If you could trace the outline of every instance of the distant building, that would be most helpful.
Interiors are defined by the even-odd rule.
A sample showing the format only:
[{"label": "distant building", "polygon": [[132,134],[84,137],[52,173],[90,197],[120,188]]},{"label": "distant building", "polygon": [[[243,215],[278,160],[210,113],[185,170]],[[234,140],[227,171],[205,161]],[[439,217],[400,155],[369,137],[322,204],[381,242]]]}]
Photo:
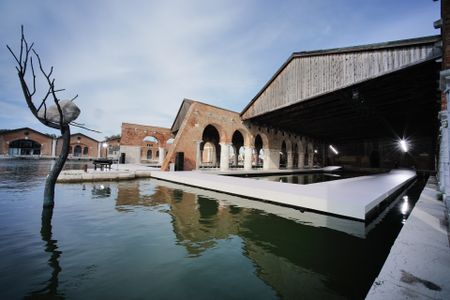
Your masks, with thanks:
[{"label": "distant building", "polygon": [[37,131],[28,127],[21,128],[10,130],[0,130],[0,155],[7,156],[26,156],[47,157],[51,157],[55,156],[56,146],[56,137]]},{"label": "distant building", "polygon": [[120,144],[121,138],[119,135],[118,137],[110,138],[105,139],[105,140],[102,144],[101,156],[113,159],[118,159],[120,155]]},{"label": "distant building", "polygon": [[[0,130],[0,155],[8,157],[33,157],[50,158],[58,156],[60,154],[62,147],[62,138],[40,132],[28,127],[9,130]],[[102,143],[88,136],[81,133],[76,133],[71,135],[69,153],[69,158],[78,159],[91,159],[98,158],[100,154],[100,148]]]},{"label": "distant building", "polygon": [[[69,154],[69,158],[78,159],[92,159],[100,157],[100,153],[101,142],[88,136],[81,133],[76,133],[71,135],[70,141]],[[58,137],[56,154],[59,155],[61,151],[62,147],[62,137]]]}]

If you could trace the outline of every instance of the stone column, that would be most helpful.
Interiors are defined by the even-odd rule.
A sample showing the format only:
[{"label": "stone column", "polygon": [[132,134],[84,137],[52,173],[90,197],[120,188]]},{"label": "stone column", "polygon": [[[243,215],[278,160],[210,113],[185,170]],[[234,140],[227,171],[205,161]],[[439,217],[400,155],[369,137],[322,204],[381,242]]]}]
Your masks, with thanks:
[{"label": "stone column", "polygon": [[292,151],[288,151],[287,154],[287,163],[286,168],[288,169],[292,169],[293,167],[293,153]]},{"label": "stone column", "polygon": [[220,162],[220,169],[221,171],[225,171],[229,170],[229,147],[232,145],[228,143],[220,143],[221,147]]},{"label": "stone column", "polygon": [[197,140],[199,141],[195,141],[196,145],[196,165],[196,169],[197,171],[200,167],[201,163],[201,143],[204,141],[200,140]]},{"label": "stone column", "polygon": [[298,154],[298,168],[304,168],[305,164],[304,158],[305,159],[304,151],[299,151]]},{"label": "stone column", "polygon": [[165,155],[165,148],[163,147],[159,147],[159,154],[158,161],[159,165],[162,165],[164,161]]},{"label": "stone column", "polygon": [[56,149],[57,139],[53,138],[52,141],[51,155],[52,157],[56,157]]},{"label": "stone column", "polygon": [[264,149],[264,163],[263,168],[264,170],[268,170],[279,169],[280,155],[280,151],[276,149]]},{"label": "stone column", "polygon": [[248,146],[245,147],[244,160],[244,170],[251,170],[252,168],[252,161],[253,149],[255,148]]},{"label": "stone column", "polygon": [[97,158],[100,158],[101,156],[102,143],[100,141],[98,144],[98,153]]}]

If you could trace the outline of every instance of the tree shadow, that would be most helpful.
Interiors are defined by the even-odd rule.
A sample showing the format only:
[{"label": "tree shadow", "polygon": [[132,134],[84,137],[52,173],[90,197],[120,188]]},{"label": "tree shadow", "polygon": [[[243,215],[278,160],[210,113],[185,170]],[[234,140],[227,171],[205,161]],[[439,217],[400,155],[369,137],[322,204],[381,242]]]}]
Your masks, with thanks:
[{"label": "tree shadow", "polygon": [[41,221],[41,229],[40,231],[42,240],[45,242],[45,252],[50,253],[50,257],[48,263],[51,269],[51,274],[50,279],[45,282],[45,286],[41,289],[33,291],[24,297],[24,299],[64,299],[64,294],[58,293],[58,289],[59,281],[58,276],[62,269],[59,263],[59,258],[63,251],[58,251],[57,240],[52,239],[52,224],[51,224],[53,212],[53,208],[46,208],[44,207],[42,212]]}]

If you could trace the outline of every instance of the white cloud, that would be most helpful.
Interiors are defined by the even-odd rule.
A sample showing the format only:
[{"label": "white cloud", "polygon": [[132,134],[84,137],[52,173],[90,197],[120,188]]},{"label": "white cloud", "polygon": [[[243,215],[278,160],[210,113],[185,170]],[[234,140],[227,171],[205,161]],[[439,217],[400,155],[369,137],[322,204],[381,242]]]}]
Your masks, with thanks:
[{"label": "white cloud", "polygon": [[[96,138],[120,132],[120,122],[133,122],[170,127],[183,97],[192,98],[240,111],[292,52],[314,48],[325,48],[346,45],[404,35],[405,26],[412,26],[410,37],[422,29],[412,23],[419,17],[422,25],[428,22],[430,12],[421,10],[399,19],[383,23],[369,22],[367,17],[371,10],[361,6],[360,15],[354,2],[344,2],[340,7],[329,1],[297,1],[271,2],[249,1],[69,1],[6,1],[0,5],[0,39],[17,45],[19,27],[21,23],[25,24],[27,37],[36,43],[36,47],[47,66],[54,64],[58,87],[67,88],[64,99],[79,93],[78,104],[82,110],[79,121],[91,127],[105,132]],[[15,77],[11,58],[6,51],[0,51],[0,104],[3,108],[3,100],[23,102]],[[0,117],[0,127],[5,127],[6,117],[4,112]],[[429,10],[436,10],[431,2]],[[391,30],[392,25],[398,29]]]}]

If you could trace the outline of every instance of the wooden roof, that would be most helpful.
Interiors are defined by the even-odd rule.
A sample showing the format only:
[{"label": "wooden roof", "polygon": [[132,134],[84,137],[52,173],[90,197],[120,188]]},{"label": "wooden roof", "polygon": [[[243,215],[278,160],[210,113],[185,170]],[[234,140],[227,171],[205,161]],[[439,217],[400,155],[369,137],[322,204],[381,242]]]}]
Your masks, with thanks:
[{"label": "wooden roof", "polygon": [[286,107],[360,83],[404,69],[416,64],[431,60],[441,56],[441,51],[436,45],[440,38],[439,36],[426,37],[375,44],[324,50],[293,53],[289,58],[245,108],[241,113],[241,117],[246,120]]}]

